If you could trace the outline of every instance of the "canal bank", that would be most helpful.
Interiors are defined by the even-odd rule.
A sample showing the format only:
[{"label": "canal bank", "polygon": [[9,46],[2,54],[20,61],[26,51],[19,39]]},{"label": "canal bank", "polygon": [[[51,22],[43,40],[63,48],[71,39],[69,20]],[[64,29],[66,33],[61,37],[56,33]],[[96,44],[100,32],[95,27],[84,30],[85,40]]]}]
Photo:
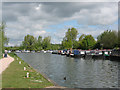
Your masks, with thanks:
[{"label": "canal bank", "polygon": [[[12,53],[8,55],[12,56],[14,59],[14,61],[10,64],[9,68],[7,68],[4,72],[3,70],[2,77],[2,88],[45,88],[51,86],[55,86],[55,82],[54,84],[53,81],[52,81],[44,75],[40,73],[35,70],[29,65],[16,55],[17,54]],[[27,74],[27,73],[29,73],[28,77]]]}]

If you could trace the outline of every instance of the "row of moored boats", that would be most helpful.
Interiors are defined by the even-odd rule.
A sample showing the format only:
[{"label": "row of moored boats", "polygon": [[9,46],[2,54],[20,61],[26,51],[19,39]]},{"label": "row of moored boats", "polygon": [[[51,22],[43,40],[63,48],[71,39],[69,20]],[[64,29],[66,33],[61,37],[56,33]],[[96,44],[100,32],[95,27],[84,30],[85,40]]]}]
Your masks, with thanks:
[{"label": "row of moored boats", "polygon": [[[68,57],[82,58],[89,59],[103,59],[106,60],[104,59],[109,60],[113,60],[120,59],[120,55],[118,55],[116,54],[120,54],[120,50],[113,50],[107,49],[109,50],[103,49],[105,50],[56,50],[52,52],[52,54],[56,54],[65,55]],[[115,54],[116,55],[118,56],[116,58]]]},{"label": "row of moored boats", "polygon": [[[120,49],[115,49],[111,50],[111,49],[97,50],[70,50],[64,49],[66,50],[45,50],[37,51],[37,53],[43,52],[44,53],[49,53],[61,55],[64,55],[68,57],[80,58],[91,59],[102,59],[106,60],[104,59],[111,60],[120,60]],[[35,53],[36,51],[22,50],[17,50],[14,52],[19,53]]]}]

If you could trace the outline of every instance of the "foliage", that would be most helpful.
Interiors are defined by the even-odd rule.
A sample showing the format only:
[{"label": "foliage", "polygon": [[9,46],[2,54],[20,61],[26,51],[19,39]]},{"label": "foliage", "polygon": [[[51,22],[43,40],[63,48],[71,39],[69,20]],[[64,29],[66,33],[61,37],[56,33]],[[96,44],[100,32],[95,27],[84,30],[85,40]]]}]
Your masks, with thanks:
[{"label": "foliage", "polygon": [[78,41],[76,40],[78,33],[78,31],[74,28],[69,29],[71,28],[69,28],[65,35],[65,37],[63,39],[62,44],[51,44],[51,38],[50,36],[46,37],[43,39],[42,40],[42,36],[40,36],[36,39],[34,36],[30,35],[25,36],[24,39],[24,40],[21,46],[20,47],[14,46],[16,47],[8,47],[5,49],[10,50],[22,50],[24,49],[32,51],[31,50],[39,51],[43,49],[46,50],[53,50],[68,49],[72,49],[70,48],[77,49],[101,49],[103,48],[108,49],[120,47],[120,31],[116,32],[117,31],[110,31],[112,30],[108,31],[109,30],[105,31],[97,37],[97,43],[95,40],[92,35],[87,35],[83,34],[80,36]]},{"label": "foliage", "polygon": [[78,44],[78,48],[81,49],[83,48],[82,42],[83,40],[84,37],[85,39],[85,34],[82,34],[79,38]]},{"label": "foliage", "polygon": [[65,40],[68,40],[75,41],[78,34],[78,32],[75,28],[71,28],[70,30],[70,27],[66,33]]},{"label": "foliage", "polygon": [[46,37],[45,37],[42,42],[42,45],[43,49],[48,50],[51,48],[51,42],[50,44],[51,38],[50,36]]},{"label": "foliage", "polygon": [[5,35],[5,30],[6,24],[2,22],[0,26],[0,59],[2,56],[2,52],[4,52],[4,45],[6,44],[7,45],[9,40]]},{"label": "foliage", "polygon": [[99,42],[96,42],[96,43],[93,48],[96,49],[102,49],[102,47]]},{"label": "foliage", "polygon": [[59,44],[51,44],[51,50],[60,50],[61,49],[61,45]]},{"label": "foliage", "polygon": [[39,36],[36,43],[35,42],[34,49],[35,51],[39,51],[42,50],[42,38],[43,37]]},{"label": "foliage", "polygon": [[103,48],[110,49],[114,48],[117,44],[118,42],[118,36],[116,31],[110,31],[112,30],[108,31],[109,30],[105,31],[97,37],[98,41]]},{"label": "foliage", "polygon": [[36,42],[36,38],[33,37],[35,36],[29,35],[28,35],[24,37],[24,41],[22,42],[24,47],[26,50],[30,50],[30,51],[34,49],[34,46]]},{"label": "foliage", "polygon": [[63,40],[62,43],[62,48],[64,49],[68,49],[72,48],[72,44],[73,45],[71,40]]},{"label": "foliage", "polygon": [[78,49],[80,45],[78,41],[74,41],[73,44],[73,49]]},{"label": "foliage", "polygon": [[6,44],[8,44],[9,39],[5,36],[5,29],[6,25],[3,21],[0,27],[0,31],[1,33],[3,46]]},{"label": "foliage", "polygon": [[76,41],[76,40],[78,33],[77,29],[73,28],[70,29],[70,27],[66,33],[65,37],[63,39],[62,44],[63,48],[69,49],[73,47],[74,41]]},{"label": "foliage", "polygon": [[120,49],[120,30],[118,30],[118,46]]},{"label": "foliage", "polygon": [[87,35],[83,38],[82,43],[82,48],[85,49],[93,49],[94,46],[96,42],[92,35]]},{"label": "foliage", "polygon": [[15,47],[12,46],[10,47],[5,47],[6,50],[14,50],[12,51],[18,50],[22,50],[21,47],[17,46],[13,46]]}]

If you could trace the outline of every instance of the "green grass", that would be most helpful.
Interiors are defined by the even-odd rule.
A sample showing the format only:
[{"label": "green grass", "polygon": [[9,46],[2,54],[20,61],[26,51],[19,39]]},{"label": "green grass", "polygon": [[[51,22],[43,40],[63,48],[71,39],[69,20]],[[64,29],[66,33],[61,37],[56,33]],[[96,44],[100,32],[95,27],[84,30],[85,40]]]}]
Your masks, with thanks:
[{"label": "green grass", "polygon": [[[46,79],[39,73],[37,72],[31,67],[21,59],[21,58],[17,57],[17,55],[13,53],[10,53],[12,54],[8,54],[13,57],[14,57],[15,60],[10,64],[9,68],[6,69],[2,74],[2,88],[44,88],[48,86],[53,86],[53,84]],[[28,72],[30,73],[30,77],[28,78],[26,78],[26,73]],[[26,69],[28,70],[24,71],[24,67],[28,68]],[[21,64],[19,64],[19,61],[21,61]],[[16,59],[18,58],[18,60]]]}]

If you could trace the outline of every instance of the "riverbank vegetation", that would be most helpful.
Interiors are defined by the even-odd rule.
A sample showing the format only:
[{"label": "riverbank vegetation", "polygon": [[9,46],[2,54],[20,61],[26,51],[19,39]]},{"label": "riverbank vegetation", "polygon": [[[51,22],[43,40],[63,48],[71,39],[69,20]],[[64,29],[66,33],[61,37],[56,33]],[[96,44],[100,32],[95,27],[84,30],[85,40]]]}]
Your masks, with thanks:
[{"label": "riverbank vegetation", "polygon": [[[14,57],[15,60],[10,64],[9,68],[6,69],[2,74],[2,88],[44,88],[49,86],[53,86],[53,84],[46,79],[39,73],[37,72],[31,67],[21,59],[22,58],[17,57],[17,55],[13,53],[8,54],[13,57]],[[26,77],[27,72],[29,72],[29,76],[31,77],[27,78]],[[24,72],[24,67],[26,67],[26,69]],[[19,61],[21,61],[21,64],[19,64]]]}]

